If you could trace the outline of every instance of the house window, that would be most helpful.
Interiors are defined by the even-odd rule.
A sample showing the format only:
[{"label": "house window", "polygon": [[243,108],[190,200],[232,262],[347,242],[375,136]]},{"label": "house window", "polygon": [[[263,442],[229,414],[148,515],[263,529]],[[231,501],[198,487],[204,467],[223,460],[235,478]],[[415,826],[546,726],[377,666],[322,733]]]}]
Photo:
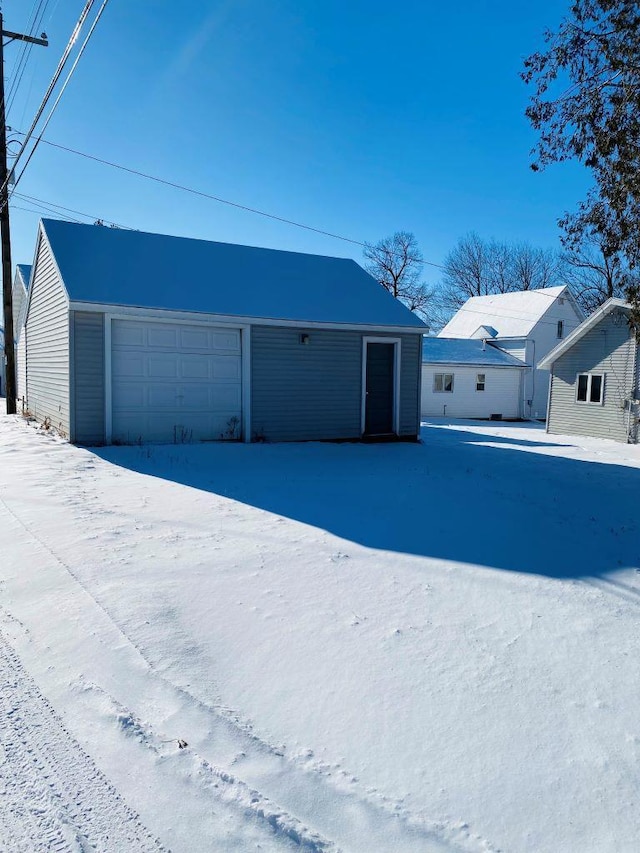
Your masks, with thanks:
[{"label": "house window", "polygon": [[604,376],[601,374],[579,374],[577,378],[577,393],[576,398],[577,402],[586,403],[602,404],[603,400],[603,394]]},{"label": "house window", "polygon": [[564,324],[562,320],[557,321],[557,338],[560,339],[563,337],[563,330]]},{"label": "house window", "polygon": [[454,374],[436,373],[434,376],[434,392],[453,392],[454,380]]},{"label": "house window", "polygon": [[485,391],[485,373],[478,373],[476,380],[476,391]]}]

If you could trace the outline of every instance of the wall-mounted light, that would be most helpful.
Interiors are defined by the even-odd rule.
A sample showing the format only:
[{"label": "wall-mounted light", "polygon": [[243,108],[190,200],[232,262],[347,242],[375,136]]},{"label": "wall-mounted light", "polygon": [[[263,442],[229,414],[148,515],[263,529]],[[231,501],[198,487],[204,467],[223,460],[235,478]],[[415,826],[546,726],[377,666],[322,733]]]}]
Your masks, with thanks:
[{"label": "wall-mounted light", "polygon": [[308,345],[310,341],[310,337],[309,334],[305,333],[301,333],[299,337],[299,340],[300,344],[304,345]]}]

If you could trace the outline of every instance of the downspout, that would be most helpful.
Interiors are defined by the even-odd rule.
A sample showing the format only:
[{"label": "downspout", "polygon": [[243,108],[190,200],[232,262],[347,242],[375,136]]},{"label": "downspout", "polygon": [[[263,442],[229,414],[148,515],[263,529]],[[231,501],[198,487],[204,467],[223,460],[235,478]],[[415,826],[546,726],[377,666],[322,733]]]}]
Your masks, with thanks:
[{"label": "downspout", "polygon": [[552,395],[551,395],[553,379],[553,370],[555,363],[554,361],[551,366],[549,373],[549,383],[547,399],[547,413],[545,423],[545,429],[546,433],[549,433]]},{"label": "downspout", "polygon": [[[637,381],[638,377],[638,344],[635,339],[635,334],[632,333],[633,339],[634,362],[633,365],[633,387],[629,395],[627,415],[627,443],[636,443],[636,436],[632,438],[631,431],[632,409],[635,413],[636,407],[635,402],[634,402],[638,395]],[[635,428],[633,432],[637,432]]]},{"label": "downspout", "polygon": [[536,343],[534,338],[531,342],[533,346],[531,376],[532,376],[531,395],[531,405],[529,410],[529,414],[530,418],[534,402],[535,392],[535,382],[536,360],[535,355]]}]

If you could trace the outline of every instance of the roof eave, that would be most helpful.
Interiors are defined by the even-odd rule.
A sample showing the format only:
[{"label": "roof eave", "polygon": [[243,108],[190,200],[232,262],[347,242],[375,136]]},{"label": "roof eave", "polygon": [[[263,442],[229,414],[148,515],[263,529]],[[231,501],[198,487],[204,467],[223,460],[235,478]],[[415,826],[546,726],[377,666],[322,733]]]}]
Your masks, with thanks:
[{"label": "roof eave", "polygon": [[190,319],[196,322],[214,322],[222,324],[239,326],[262,325],[303,328],[333,329],[381,332],[392,334],[413,334],[423,336],[425,326],[398,325],[379,323],[362,323],[280,318],[272,318],[248,315],[233,315],[178,309],[143,306],[129,306],[77,300],[69,300],[69,310],[96,312],[117,316],[130,316],[165,317],[172,315],[179,319]]},{"label": "roof eave", "polygon": [[538,367],[545,369],[551,369],[556,360],[567,351],[589,331],[593,328],[607,315],[616,309],[628,311],[629,307],[628,303],[623,299],[612,297],[600,307],[577,327],[573,330],[565,340],[561,342],[553,349],[538,363]]}]

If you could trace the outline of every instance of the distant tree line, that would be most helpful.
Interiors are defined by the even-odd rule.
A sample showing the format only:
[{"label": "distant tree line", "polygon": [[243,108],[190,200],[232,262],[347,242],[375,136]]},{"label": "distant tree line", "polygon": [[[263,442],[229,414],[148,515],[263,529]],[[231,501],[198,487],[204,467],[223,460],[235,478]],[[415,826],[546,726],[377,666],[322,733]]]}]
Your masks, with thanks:
[{"label": "distant tree line", "polygon": [[612,296],[624,298],[627,290],[638,279],[619,253],[608,253],[597,240],[584,240],[562,250],[544,249],[522,242],[511,243],[485,239],[472,232],[461,238],[445,258],[439,278],[432,286],[423,281],[424,259],[414,234],[402,231],[365,248],[365,268],[386,289],[435,329],[442,327],[470,297],[544,288],[567,284],[587,316]]}]

